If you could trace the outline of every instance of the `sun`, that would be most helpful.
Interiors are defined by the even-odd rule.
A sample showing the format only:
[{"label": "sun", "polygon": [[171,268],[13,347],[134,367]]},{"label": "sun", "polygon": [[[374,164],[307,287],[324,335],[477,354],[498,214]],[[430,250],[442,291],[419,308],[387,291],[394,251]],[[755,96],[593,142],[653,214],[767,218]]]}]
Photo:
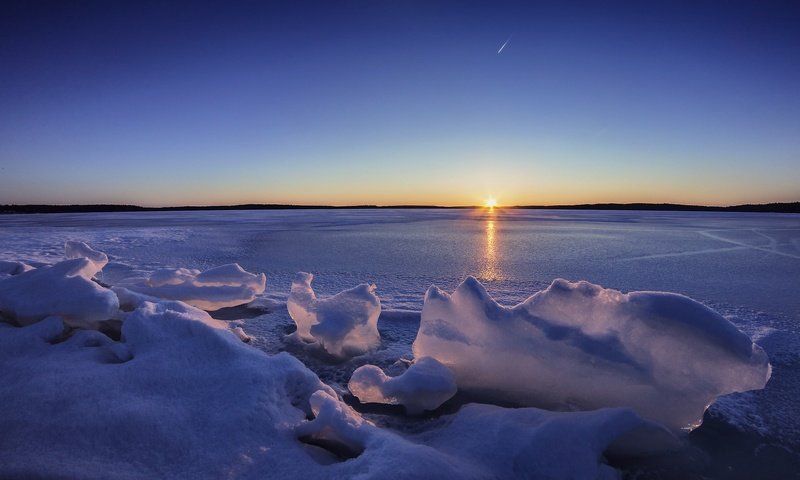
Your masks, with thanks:
[{"label": "sun", "polygon": [[487,208],[491,209],[497,206],[497,201],[494,197],[490,197],[485,200],[484,204]]}]

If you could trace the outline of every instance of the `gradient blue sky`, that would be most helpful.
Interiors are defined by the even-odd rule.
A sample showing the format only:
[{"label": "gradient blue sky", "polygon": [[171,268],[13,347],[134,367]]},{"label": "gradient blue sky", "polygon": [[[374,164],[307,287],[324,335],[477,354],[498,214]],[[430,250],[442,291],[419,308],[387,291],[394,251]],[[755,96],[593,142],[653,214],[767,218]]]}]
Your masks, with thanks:
[{"label": "gradient blue sky", "polygon": [[[257,203],[345,204],[476,204],[492,194],[503,204],[542,204],[598,202],[665,202],[726,204],[800,200],[800,2],[617,2],[504,4],[500,2],[182,2],[19,2],[3,2],[0,24],[0,203],[130,203],[149,205]],[[513,34],[502,54],[496,51]]]}]

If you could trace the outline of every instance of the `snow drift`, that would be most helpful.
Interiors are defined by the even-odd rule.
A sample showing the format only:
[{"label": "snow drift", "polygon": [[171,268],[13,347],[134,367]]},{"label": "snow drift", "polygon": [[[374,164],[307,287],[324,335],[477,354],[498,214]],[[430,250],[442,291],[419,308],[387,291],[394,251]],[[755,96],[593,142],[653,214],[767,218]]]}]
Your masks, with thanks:
[{"label": "snow drift", "polygon": [[90,280],[99,270],[98,263],[82,257],[63,261],[54,265],[27,270],[23,267],[21,273],[0,278],[0,313],[11,318],[19,325],[28,325],[54,315],[62,316],[69,325],[92,327],[101,321],[110,319],[117,312],[119,305],[116,294]]},{"label": "snow drift", "polygon": [[34,268],[22,262],[14,261],[6,261],[0,260],[0,279],[6,278],[15,275],[16,275],[30,270]]},{"label": "snow drift", "polygon": [[287,305],[289,314],[297,326],[296,336],[305,341],[317,342],[330,354],[340,357],[364,353],[378,344],[380,340],[377,323],[381,308],[375,285],[363,284],[324,299],[318,299],[311,286],[313,275],[309,273],[299,272],[293,281]]},{"label": "snow drift", "polygon": [[403,405],[409,414],[418,414],[426,410],[434,410],[457,393],[455,377],[451,370],[432,357],[423,357],[417,359],[405,372],[394,377],[388,377],[379,367],[372,365],[364,365],[354,371],[348,385],[348,389],[363,403],[378,403]]},{"label": "snow drift", "polygon": [[319,391],[312,395],[310,402],[315,418],[296,427],[295,434],[313,444],[330,446],[336,445],[344,457],[355,457],[331,469],[345,479],[355,475],[359,478],[448,478],[469,479],[508,478],[588,479],[617,478],[616,471],[601,462],[602,455],[616,440],[637,429],[650,427],[629,409],[604,409],[592,412],[558,413],[531,408],[511,409],[488,405],[472,404],[465,406],[457,413],[439,418],[436,427],[419,434],[401,437],[387,430],[379,429],[328,392]]},{"label": "snow drift", "polygon": [[476,279],[469,277],[450,295],[433,286],[426,292],[418,335],[413,345],[415,357],[432,356],[453,370],[459,387],[480,395],[485,399],[511,401],[523,405],[563,410],[589,410],[603,407],[630,406],[640,415],[675,429],[690,429],[700,425],[705,410],[719,395],[763,388],[770,376],[770,366],[763,350],[716,312],[689,298],[677,294],[654,292],[634,292],[625,294],[585,282],[571,283],[560,279],[511,309],[497,304]]},{"label": "snow drift", "polygon": [[286,425],[302,422],[311,412],[308,399],[315,390],[331,391],[298,361],[285,353],[270,357],[241,343],[232,333],[209,327],[203,312],[176,302],[144,303],[127,317],[122,328],[123,341],[115,342],[97,331],[78,330],[62,342],[66,330],[60,317],[51,317],[28,327],[16,328],[0,322],[0,402],[4,407],[0,417],[0,477],[145,478],[149,477],[198,478],[217,478],[249,472],[254,463],[282,466],[284,472],[293,467],[290,462],[308,461],[303,448]]},{"label": "snow drift", "polygon": [[597,478],[614,472],[600,460],[605,449],[618,438],[643,423],[630,410],[618,409],[568,414],[473,405],[443,419],[423,434],[404,436],[376,427],[337,398],[335,392],[286,352],[271,357],[240,342],[234,335],[209,324],[207,313],[177,301],[150,302],[131,294],[124,298],[127,305],[139,304],[123,321],[121,341],[115,341],[95,330],[67,330],[61,318],[54,315],[28,327],[16,327],[0,322],[0,452],[0,478],[56,477],[107,478],[375,478]]},{"label": "snow drift", "polygon": [[263,273],[256,275],[248,272],[236,263],[219,266],[202,272],[198,270],[182,268],[174,269],[165,269],[154,271],[146,281],[132,284],[120,285],[130,290],[154,297],[182,301],[190,305],[209,311],[246,304],[254,300],[256,296],[264,292],[266,285],[266,277]]}]

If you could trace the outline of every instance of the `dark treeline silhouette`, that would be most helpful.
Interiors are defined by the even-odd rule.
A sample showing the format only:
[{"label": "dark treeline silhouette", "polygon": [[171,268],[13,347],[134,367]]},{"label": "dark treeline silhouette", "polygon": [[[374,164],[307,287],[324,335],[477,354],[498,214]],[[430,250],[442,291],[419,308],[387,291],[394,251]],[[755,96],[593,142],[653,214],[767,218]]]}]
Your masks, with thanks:
[{"label": "dark treeline silhouette", "polygon": [[713,206],[691,205],[664,203],[630,203],[626,204],[612,203],[565,205],[535,206],[518,206],[512,208],[551,209],[592,210],[633,210],[656,211],[713,211],[746,212],[785,213],[800,213],[800,202],[789,202],[785,203],[749,204],[727,206]]},{"label": "dark treeline silhouette", "polygon": [[[483,208],[474,206],[447,207],[428,205],[402,205],[388,206],[366,205],[339,206],[321,205],[252,204],[220,206],[185,206],[163,207],[146,207],[130,205],[97,204],[95,205],[0,205],[0,214],[61,213],[118,212],[163,211],[241,210],[330,209],[410,209],[435,208],[439,209],[450,208]],[[787,203],[750,204],[728,206],[708,206],[662,203],[630,203],[626,204],[614,203],[563,205],[534,205],[499,207],[502,208],[527,209],[609,210],[675,211],[707,211],[785,213],[800,213],[800,202],[789,202]]]}]

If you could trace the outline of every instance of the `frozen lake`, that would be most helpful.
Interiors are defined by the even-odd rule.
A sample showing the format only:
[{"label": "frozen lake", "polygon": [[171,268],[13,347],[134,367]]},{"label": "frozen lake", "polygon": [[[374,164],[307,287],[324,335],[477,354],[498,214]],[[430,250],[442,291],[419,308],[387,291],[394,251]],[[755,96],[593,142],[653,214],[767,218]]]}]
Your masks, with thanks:
[{"label": "frozen lake", "polygon": [[424,292],[431,283],[451,291],[467,274],[477,277],[501,301],[514,304],[559,277],[571,280],[583,279],[619,290],[660,290],[678,292],[706,302],[762,312],[795,321],[800,319],[800,218],[796,215],[738,213],[510,210],[383,210],[331,210],[233,211],[12,215],[0,216],[0,257],[49,262],[62,258],[64,240],[80,239],[113,256],[114,265],[105,272],[108,281],[163,267],[204,268],[235,261],[248,270],[267,273],[270,294],[287,295],[291,279],[296,271],[314,272],[316,288],[330,294],[360,281],[376,282],[385,308],[420,310]]},{"label": "frozen lake", "polygon": [[[758,472],[786,477],[796,474],[800,461],[800,410],[796,400],[800,392],[800,215],[741,213],[450,209],[446,210],[366,209],[346,210],[223,211],[16,215],[0,215],[0,259],[53,263],[63,258],[65,240],[81,240],[108,254],[111,260],[103,272],[103,281],[110,284],[142,276],[163,267],[207,268],[235,261],[250,272],[265,272],[272,311],[261,316],[238,310],[218,313],[225,320],[245,318],[245,330],[256,336],[255,345],[270,353],[286,349],[297,355],[326,382],[344,384],[355,366],[369,362],[385,366],[410,352],[425,291],[432,283],[450,292],[468,275],[475,276],[500,303],[513,306],[555,279],[584,280],[623,291],[640,290],[672,291],[695,298],[723,314],[768,351],[774,374],[765,390],[724,398],[710,409],[705,424],[690,436],[702,459],[691,456],[664,465],[626,466],[628,473],[673,478],[711,477],[748,478]],[[283,343],[283,335],[294,327],[283,306],[297,271],[313,272],[317,294],[328,295],[364,282],[376,283],[384,312],[378,324],[385,344],[371,356],[333,367],[303,356]],[[392,414],[366,412],[376,423],[393,426]]]}]

